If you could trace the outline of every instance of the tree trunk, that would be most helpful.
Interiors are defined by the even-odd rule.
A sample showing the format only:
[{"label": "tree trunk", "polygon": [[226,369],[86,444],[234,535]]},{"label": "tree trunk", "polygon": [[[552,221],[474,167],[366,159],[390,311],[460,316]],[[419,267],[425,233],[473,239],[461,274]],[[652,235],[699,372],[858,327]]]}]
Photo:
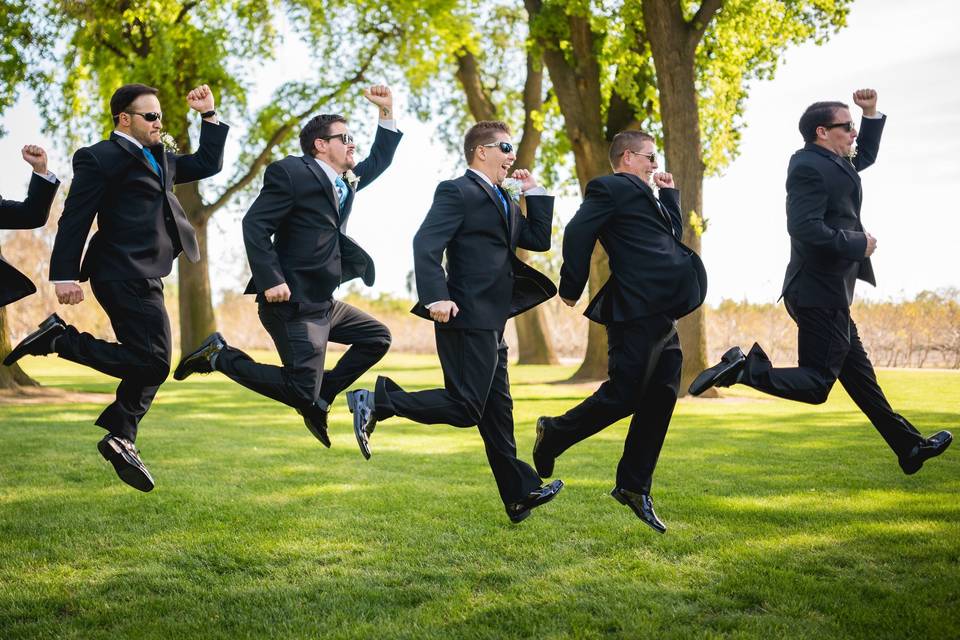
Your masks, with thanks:
[{"label": "tree trunk", "polygon": [[[0,366],[0,389],[16,389],[22,386],[39,386],[39,384],[24,372],[18,364],[14,364],[12,367]],[[7,315],[5,307],[0,307],[0,361],[12,351],[12,347],[8,333]]]},{"label": "tree trunk", "polygon": [[198,183],[191,183],[176,187],[176,194],[196,232],[201,259],[196,263],[191,263],[182,254],[178,261],[179,290],[180,354],[188,353],[196,348],[202,340],[216,330],[209,277],[207,242],[207,225],[210,218],[204,211]]},{"label": "tree trunk", "polygon": [[[696,49],[707,24],[723,2],[704,2],[696,17],[690,23],[684,19],[678,4],[668,0],[644,0],[643,7],[646,37],[649,41],[657,73],[666,158],[666,169],[674,175],[675,183],[682,194],[683,242],[699,254],[701,250],[704,164],[702,158],[695,62]],[[708,366],[704,307],[680,320],[678,331],[684,356],[681,380],[681,394],[685,394],[694,377]]]}]

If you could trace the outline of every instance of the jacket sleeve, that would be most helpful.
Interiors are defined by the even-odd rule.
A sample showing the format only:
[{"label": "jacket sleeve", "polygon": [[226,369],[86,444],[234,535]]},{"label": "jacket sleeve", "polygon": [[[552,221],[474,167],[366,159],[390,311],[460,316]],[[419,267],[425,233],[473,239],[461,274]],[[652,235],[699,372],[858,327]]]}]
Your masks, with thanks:
[{"label": "jacket sleeve", "polygon": [[560,274],[559,294],[563,299],[578,300],[583,291],[589,276],[591,256],[598,237],[609,219],[615,212],[615,205],[611,194],[602,181],[593,180],[587,186],[583,202],[577,212],[567,225],[564,232],[563,247],[563,262]]},{"label": "jacket sleeve", "polygon": [[279,256],[274,247],[272,237],[293,206],[294,198],[293,186],[289,175],[281,165],[275,162],[269,165],[265,171],[263,188],[242,220],[242,227],[245,247],[253,278],[257,291],[262,292],[285,282]]},{"label": "jacket sleeve", "polygon": [[539,195],[526,197],[527,215],[518,217],[520,227],[518,239],[518,246],[528,250],[541,252],[550,250],[554,204],[554,196]]},{"label": "jacket sleeve", "polygon": [[190,183],[216,175],[222,168],[225,143],[229,127],[226,123],[221,122],[215,124],[202,120],[199,146],[195,153],[187,155],[176,155],[174,159],[176,167],[174,179],[175,184]]},{"label": "jacket sleeve", "polygon": [[108,179],[95,155],[88,149],[84,148],[77,151],[73,157],[73,177],[58,226],[50,261],[50,281],[79,280],[81,259],[88,235],[94,219],[98,213],[101,199],[106,189]]},{"label": "jacket sleeve", "polygon": [[355,166],[353,172],[361,179],[357,185],[357,191],[361,190],[373,181],[389,167],[392,162],[396,149],[403,134],[397,131],[392,131],[378,125],[374,141],[369,156]]},{"label": "jacket sleeve", "polygon": [[863,232],[835,229],[827,225],[824,220],[827,208],[828,193],[822,176],[816,168],[802,164],[793,168],[788,175],[787,184],[787,199],[786,203],[788,232],[791,237],[805,244],[850,260],[863,260],[866,249],[866,236]]},{"label": "jacket sleeve", "polygon": [[880,118],[862,118],[860,131],[857,140],[857,152],[853,159],[853,163],[855,168],[858,172],[872,165],[876,160],[878,153],[880,140],[886,119],[885,114]]},{"label": "jacket sleeve", "polygon": [[26,199],[22,202],[16,201],[0,200],[0,229],[30,229],[42,227],[46,224],[53,201],[60,184],[59,180],[52,182],[34,173],[32,173]]},{"label": "jacket sleeve", "polygon": [[450,299],[446,281],[446,276],[442,263],[443,253],[461,225],[464,217],[463,197],[457,185],[452,181],[445,181],[438,184],[431,207],[413,240],[415,276],[419,300],[424,306],[438,301]]},{"label": "jacket sleeve", "polygon": [[680,191],[673,188],[664,188],[659,190],[659,200],[670,217],[675,236],[678,238],[682,237],[683,227]]}]

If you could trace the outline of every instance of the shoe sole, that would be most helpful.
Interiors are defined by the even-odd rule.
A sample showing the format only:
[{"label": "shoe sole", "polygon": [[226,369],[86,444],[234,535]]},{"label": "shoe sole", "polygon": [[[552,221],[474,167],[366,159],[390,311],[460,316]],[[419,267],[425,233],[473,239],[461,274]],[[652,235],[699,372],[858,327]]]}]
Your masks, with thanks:
[{"label": "shoe sole", "polygon": [[627,506],[633,511],[638,519],[656,532],[662,534],[666,533],[666,529],[661,529],[656,527],[645,519],[637,508],[629,501],[618,493],[617,493],[615,489],[610,492],[611,497],[621,504]]},{"label": "shoe sole", "polygon": [[356,410],[356,396],[352,393],[347,393],[347,400],[348,408],[353,417],[353,427],[356,439],[362,455],[368,461],[371,457],[371,452],[369,448],[369,444],[363,436],[363,425],[359,423],[361,419],[360,415]]},{"label": "shoe sole", "polygon": [[549,467],[539,464],[537,458],[537,452],[538,448],[542,443],[545,429],[538,419],[536,426],[536,437],[532,454],[536,471],[541,478],[548,478],[552,476],[554,471],[554,465],[551,460]]},{"label": "shoe sole", "polygon": [[215,332],[201,343],[195,351],[182,358],[175,369],[173,375],[174,380],[181,381],[187,378],[193,372],[184,372],[183,368],[186,361],[200,352],[212,343],[214,338],[218,338],[225,343],[225,341],[219,332]]},{"label": "shoe sole", "polygon": [[718,364],[697,376],[688,389],[688,393],[692,395],[697,396],[716,385],[716,382],[731,370],[745,361],[746,358],[727,363],[722,367]]},{"label": "shoe sole", "polygon": [[141,470],[125,461],[121,453],[117,451],[107,442],[102,440],[98,443],[97,447],[102,457],[112,464],[119,478],[125,483],[143,492],[150,492],[155,486],[152,478],[144,474]]},{"label": "shoe sole", "polygon": [[54,317],[48,317],[38,325],[37,329],[21,341],[3,360],[3,365],[7,366],[11,366],[25,355],[28,355],[27,348],[32,343],[47,330],[55,326],[64,326],[63,322],[59,317],[54,315]]}]

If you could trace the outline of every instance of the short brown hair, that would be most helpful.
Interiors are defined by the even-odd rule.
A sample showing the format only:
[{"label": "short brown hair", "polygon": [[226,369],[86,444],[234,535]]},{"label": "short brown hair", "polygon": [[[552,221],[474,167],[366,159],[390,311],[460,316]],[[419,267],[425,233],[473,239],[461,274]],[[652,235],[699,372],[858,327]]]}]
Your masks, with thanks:
[{"label": "short brown hair", "polygon": [[316,155],[315,141],[318,139],[325,139],[330,133],[332,126],[335,122],[341,122],[346,124],[347,120],[342,116],[338,114],[321,114],[314,117],[305,124],[299,135],[299,139],[302,151],[305,155],[313,157]]},{"label": "short brown hair", "polygon": [[465,135],[464,140],[464,154],[468,164],[473,160],[476,147],[494,142],[498,132],[505,132],[510,136],[511,132],[507,124],[501,121],[479,121],[470,128]]},{"label": "short brown hair", "polygon": [[112,96],[110,102],[110,107],[114,125],[118,124],[120,114],[124,112],[136,99],[142,95],[158,95],[159,91],[158,89],[139,83],[130,83],[122,86],[115,91]]},{"label": "short brown hair", "polygon": [[628,149],[633,150],[632,145],[636,144],[638,145],[644,141],[656,142],[654,137],[644,131],[636,130],[626,130],[620,132],[614,136],[609,149],[609,159],[612,169],[616,170],[620,163],[621,158]]}]

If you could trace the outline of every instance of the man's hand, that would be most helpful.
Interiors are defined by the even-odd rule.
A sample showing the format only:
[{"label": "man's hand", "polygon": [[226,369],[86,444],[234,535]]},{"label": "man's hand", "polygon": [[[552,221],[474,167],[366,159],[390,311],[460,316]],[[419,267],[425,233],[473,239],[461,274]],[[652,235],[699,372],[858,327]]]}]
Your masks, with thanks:
[{"label": "man's hand", "polygon": [[22,156],[25,161],[32,166],[34,172],[44,176],[48,173],[47,164],[47,157],[43,148],[36,145],[27,145],[22,148]]},{"label": "man's hand", "polygon": [[55,292],[58,300],[61,304],[74,305],[84,301],[84,296],[82,288],[76,283],[55,283]]},{"label": "man's hand", "polygon": [[393,119],[393,97],[390,88],[385,85],[373,85],[363,91],[364,97],[379,108],[379,118],[382,120],[388,120]]},{"label": "man's hand", "polygon": [[202,113],[215,109],[215,103],[213,95],[208,85],[203,84],[190,91],[187,95],[186,99],[189,107],[197,112]]},{"label": "man's hand", "polygon": [[512,178],[521,182],[521,191],[526,192],[538,186],[538,184],[535,178],[530,171],[523,169],[518,169],[513,172]]},{"label": "man's hand", "polygon": [[876,107],[877,103],[877,92],[873,89],[858,89],[853,94],[853,102],[862,109],[864,116],[869,117],[875,116],[877,111]]},{"label": "man's hand", "polygon": [[867,243],[865,253],[865,257],[869,257],[875,252],[877,245],[877,239],[869,233],[865,232]]},{"label": "man's hand", "polygon": [[442,323],[447,323],[450,319],[458,314],[459,309],[455,302],[448,300],[443,300],[432,304],[429,309],[429,314],[434,321]]},{"label": "man's hand", "polygon": [[273,303],[290,301],[289,300],[291,296],[291,291],[286,283],[282,283],[264,291],[264,296],[267,302]]},{"label": "man's hand", "polygon": [[562,302],[565,304],[570,307],[574,307],[578,301],[561,297]]},{"label": "man's hand", "polygon": [[653,175],[653,181],[658,188],[675,188],[672,173],[658,172]]}]

